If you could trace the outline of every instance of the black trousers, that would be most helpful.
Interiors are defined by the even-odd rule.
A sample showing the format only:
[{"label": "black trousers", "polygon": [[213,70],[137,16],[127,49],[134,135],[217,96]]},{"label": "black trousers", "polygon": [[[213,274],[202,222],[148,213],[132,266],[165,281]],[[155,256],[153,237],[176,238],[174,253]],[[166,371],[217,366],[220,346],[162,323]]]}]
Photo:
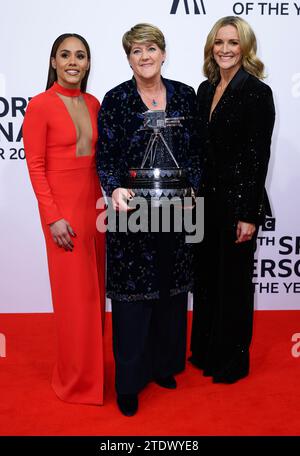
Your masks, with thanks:
[{"label": "black trousers", "polygon": [[254,301],[254,291],[252,280],[256,236],[251,240],[239,244],[235,244],[236,234],[235,226],[226,226],[217,205],[208,199],[205,203],[205,229],[204,240],[194,248],[194,262],[195,280],[192,333],[191,341],[192,361],[202,369],[207,376],[236,378],[246,375],[249,369],[249,348],[252,336]]},{"label": "black trousers", "polygon": [[187,309],[187,293],[182,293],[172,297],[156,300],[126,302],[114,300],[112,301],[113,347],[116,369],[115,377],[116,391],[120,394],[136,394],[150,381],[156,378],[175,374],[185,369],[186,349]]}]

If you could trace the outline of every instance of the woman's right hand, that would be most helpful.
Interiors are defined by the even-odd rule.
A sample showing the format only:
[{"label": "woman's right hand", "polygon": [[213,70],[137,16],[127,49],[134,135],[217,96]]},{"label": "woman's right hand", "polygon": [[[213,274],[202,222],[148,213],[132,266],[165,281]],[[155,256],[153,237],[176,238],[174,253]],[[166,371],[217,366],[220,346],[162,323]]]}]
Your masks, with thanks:
[{"label": "woman's right hand", "polygon": [[61,219],[49,225],[49,226],[52,237],[54,241],[58,246],[59,247],[63,248],[67,251],[73,251],[74,245],[74,244],[70,236],[76,237],[76,235],[73,230],[69,223],[69,222],[64,219]]},{"label": "woman's right hand", "polygon": [[127,203],[127,201],[133,199],[131,198],[135,196],[135,194],[132,190],[124,188],[118,188],[113,191],[112,196],[112,201],[114,210],[123,211],[128,211],[133,209],[134,208],[129,207]]}]

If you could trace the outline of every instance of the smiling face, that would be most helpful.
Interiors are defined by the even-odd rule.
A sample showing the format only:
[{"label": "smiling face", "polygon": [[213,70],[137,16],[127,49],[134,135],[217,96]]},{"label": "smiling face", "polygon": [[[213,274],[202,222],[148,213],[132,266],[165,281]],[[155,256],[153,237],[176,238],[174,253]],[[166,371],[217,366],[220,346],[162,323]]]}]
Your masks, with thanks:
[{"label": "smiling face", "polygon": [[135,78],[138,80],[153,80],[160,77],[162,64],[165,58],[165,53],[154,43],[133,43],[128,58],[130,64],[134,73]]},{"label": "smiling face", "polygon": [[216,62],[220,68],[221,73],[223,71],[227,73],[235,73],[240,67],[242,63],[242,53],[241,49],[239,36],[236,27],[231,25],[227,25],[220,28],[216,35],[213,47],[213,55]]},{"label": "smiling face", "polygon": [[56,69],[57,77],[57,82],[62,86],[66,88],[80,88],[81,82],[85,75],[89,67],[89,62],[86,48],[82,42],[77,37],[69,37],[64,40],[57,49],[56,56],[51,59],[52,66]]}]

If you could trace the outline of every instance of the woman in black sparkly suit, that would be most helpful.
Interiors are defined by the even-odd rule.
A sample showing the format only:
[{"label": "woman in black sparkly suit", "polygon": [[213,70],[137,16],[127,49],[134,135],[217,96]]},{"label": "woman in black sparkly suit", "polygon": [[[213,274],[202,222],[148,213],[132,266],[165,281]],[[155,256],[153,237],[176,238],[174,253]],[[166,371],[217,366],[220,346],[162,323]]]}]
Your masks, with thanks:
[{"label": "woman in black sparkly suit", "polygon": [[272,90],[262,81],[264,65],[256,56],[256,38],[248,23],[239,17],[224,17],[214,25],[207,38],[204,53],[204,74],[208,79],[201,84],[197,92],[198,108],[198,129],[201,139],[204,173],[200,193],[205,199],[205,228],[204,241],[195,247],[195,277],[194,306],[190,361],[202,370],[205,376],[212,376],[214,383],[233,383],[249,374],[249,348],[252,335],[254,291],[252,281],[254,255],[257,231],[265,215],[270,213],[270,207],[264,187],[270,153],[271,138],[275,116]]}]

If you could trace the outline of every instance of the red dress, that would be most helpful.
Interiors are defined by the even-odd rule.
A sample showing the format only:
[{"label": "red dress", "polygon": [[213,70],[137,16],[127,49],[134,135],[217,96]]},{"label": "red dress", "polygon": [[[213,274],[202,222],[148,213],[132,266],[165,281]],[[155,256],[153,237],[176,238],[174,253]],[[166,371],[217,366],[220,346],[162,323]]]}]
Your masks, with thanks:
[{"label": "red dress", "polygon": [[[102,196],[95,166],[95,146],[97,138],[97,115],[100,105],[97,99],[91,95],[75,89],[65,89],[56,83],[45,92],[34,97],[29,103],[24,120],[23,131],[25,151],[31,180],[38,202],[40,215],[46,243],[52,298],[57,327],[58,341],[57,362],[53,373],[52,386],[58,397],[69,402],[96,404],[103,404],[103,342],[102,335],[105,301],[105,236],[96,230],[96,220],[97,216],[96,203],[97,199]],[[80,97],[90,123],[90,141],[92,154],[76,156],[78,131],[63,100],[73,96]],[[69,222],[77,236],[72,238],[74,245],[72,252],[59,248],[53,241],[48,224],[63,218]]]}]

